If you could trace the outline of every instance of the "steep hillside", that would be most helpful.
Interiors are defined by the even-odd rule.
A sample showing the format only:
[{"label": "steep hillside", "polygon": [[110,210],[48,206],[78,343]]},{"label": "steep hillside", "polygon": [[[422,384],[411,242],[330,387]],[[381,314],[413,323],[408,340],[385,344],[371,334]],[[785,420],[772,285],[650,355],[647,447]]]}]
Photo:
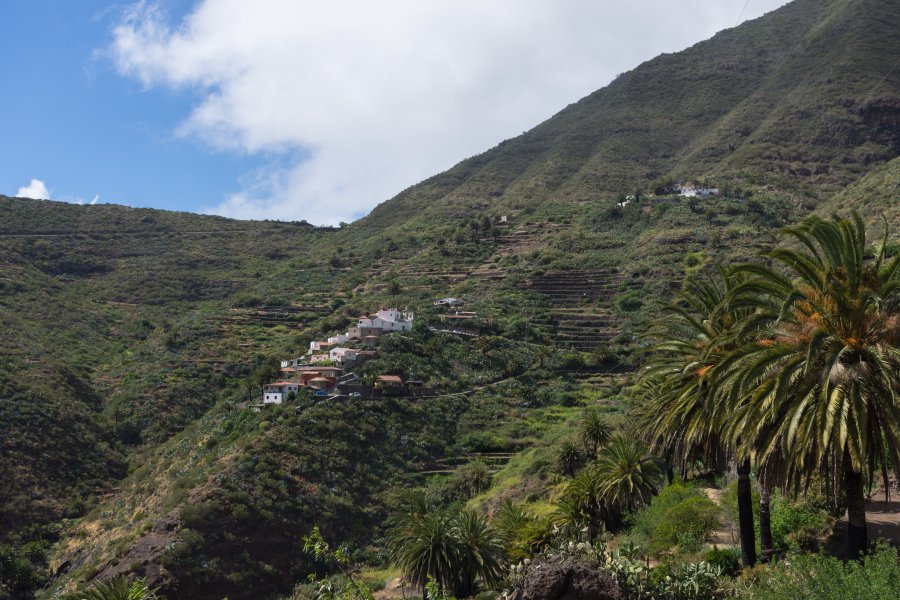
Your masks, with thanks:
[{"label": "steep hillside", "polygon": [[[688,271],[750,258],[773,241],[777,228],[809,213],[858,208],[872,223],[884,217],[899,222],[900,98],[900,4],[885,0],[800,0],[679,53],[654,58],[522,135],[410,188],[350,226],[335,230],[302,223],[254,222],[113,206],[79,206],[0,197],[0,481],[0,554],[8,545],[31,565],[18,584],[0,580],[0,599],[12,585],[56,587],[127,572],[149,577],[173,598],[274,597],[315,567],[300,555],[299,536],[318,523],[329,537],[377,554],[377,537],[396,488],[486,453],[508,456],[538,444],[546,426],[587,404],[619,410],[628,371],[642,359],[639,332]],[[258,414],[244,408],[266,378],[278,373],[276,359],[300,355],[312,339],[344,329],[362,312],[389,305],[412,308],[421,326],[389,343],[365,374],[391,373],[422,381],[436,392],[429,400],[313,402]],[[461,297],[478,317],[481,337],[472,340],[427,330],[447,327],[431,301],[447,295]],[[668,192],[671,183],[703,182],[722,188],[719,196],[687,199]],[[515,477],[518,493],[542,497],[533,473]]]},{"label": "steep hillside", "polygon": [[650,187],[653,182],[672,176],[676,182],[707,179],[713,184],[772,189],[814,203],[846,185],[873,166],[895,157],[900,149],[900,70],[893,64],[900,49],[900,6],[889,0],[797,0],[759,19],[725,31],[680,53],[657,56],[529,131],[416,186],[376,208],[360,225],[384,227],[401,221],[465,215],[473,209],[519,214],[545,208],[548,203],[576,203]]}]

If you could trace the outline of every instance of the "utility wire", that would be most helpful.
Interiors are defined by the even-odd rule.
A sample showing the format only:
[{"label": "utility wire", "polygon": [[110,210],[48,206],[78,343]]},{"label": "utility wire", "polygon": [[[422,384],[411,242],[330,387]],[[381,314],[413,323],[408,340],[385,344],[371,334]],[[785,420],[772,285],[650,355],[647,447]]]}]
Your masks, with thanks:
[{"label": "utility wire", "polygon": [[741,19],[747,8],[749,4],[750,0],[746,0],[746,1],[740,13],[736,23],[736,26],[740,24],[741,20]]}]

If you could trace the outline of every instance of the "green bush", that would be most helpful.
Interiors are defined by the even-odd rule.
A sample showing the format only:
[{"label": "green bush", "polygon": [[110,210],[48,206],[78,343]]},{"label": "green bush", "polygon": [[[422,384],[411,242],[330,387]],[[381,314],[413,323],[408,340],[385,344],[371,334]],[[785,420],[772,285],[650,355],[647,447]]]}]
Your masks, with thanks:
[{"label": "green bush", "polygon": [[695,552],[700,550],[707,535],[719,525],[720,511],[717,505],[706,496],[702,495],[685,499],[666,511],[651,535],[648,548],[653,553],[657,554],[675,547],[684,552]]},{"label": "green bush", "polygon": [[699,551],[707,534],[719,524],[720,508],[696,487],[678,481],[664,488],[648,507],[632,517],[632,534],[638,544],[647,548],[650,553],[656,555],[677,547],[680,551],[687,552]]},{"label": "green bush", "polygon": [[685,500],[703,494],[696,487],[677,481],[662,489],[647,508],[631,516],[632,532],[637,536],[646,540],[656,528],[666,511]]},{"label": "green bush", "polygon": [[724,574],[732,576],[736,575],[742,569],[741,560],[741,551],[737,548],[719,548],[715,546],[705,552],[703,556],[704,562],[721,569]]},{"label": "green bush", "polygon": [[790,550],[817,551],[819,546],[819,539],[828,533],[832,520],[826,511],[808,506],[806,504],[793,502],[783,497],[772,498],[771,507],[771,524],[774,549],[779,551]]},{"label": "green bush", "polygon": [[747,579],[738,583],[737,597],[746,600],[849,600],[853,599],[880,600],[895,600],[900,589],[900,559],[896,550],[886,545],[880,545],[876,551],[859,562],[853,560],[846,563],[830,556],[805,554],[793,555],[786,561],[778,563],[771,567],[758,569]]}]

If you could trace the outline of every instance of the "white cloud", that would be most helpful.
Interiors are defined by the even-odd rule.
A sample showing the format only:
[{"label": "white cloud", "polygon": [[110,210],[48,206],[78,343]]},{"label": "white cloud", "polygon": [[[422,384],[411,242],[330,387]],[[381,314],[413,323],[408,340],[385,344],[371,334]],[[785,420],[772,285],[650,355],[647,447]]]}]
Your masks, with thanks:
[{"label": "white cloud", "polygon": [[47,200],[45,199],[50,199],[50,194],[44,182],[38,179],[32,179],[28,185],[19,188],[16,193],[16,197]]},{"label": "white cloud", "polygon": [[[247,175],[244,187],[209,211],[236,217],[296,219],[333,223],[354,218],[408,186],[527,129],[642,62],[664,51],[676,51],[735,24],[746,0],[634,0],[630,3],[590,0],[432,0],[421,2],[396,0],[324,2],[309,0],[201,0],[181,22],[172,24],[159,4],[144,1],[130,7],[112,33],[110,52],[119,71],[150,87],[161,86],[198,92],[201,99],[177,130],[180,135],[195,137],[216,148],[272,156],[272,167]],[[783,4],[786,0],[753,0],[742,18],[752,18]]]}]

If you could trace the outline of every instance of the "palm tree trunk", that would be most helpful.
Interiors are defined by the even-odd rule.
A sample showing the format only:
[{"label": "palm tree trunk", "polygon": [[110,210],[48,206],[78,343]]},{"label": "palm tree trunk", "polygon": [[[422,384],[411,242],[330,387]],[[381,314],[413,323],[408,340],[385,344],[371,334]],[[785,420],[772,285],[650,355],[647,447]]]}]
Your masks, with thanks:
[{"label": "palm tree trunk", "polygon": [[760,487],[760,506],[759,510],[761,562],[768,563],[771,559],[774,553],[771,525],[771,520],[770,503],[771,493],[770,486],[763,482]]},{"label": "palm tree trunk", "polygon": [[750,462],[748,458],[737,465],[738,480],[737,487],[737,494],[739,518],[739,528],[741,541],[742,563],[745,568],[754,566],[756,562],[756,555],[752,492],[752,488],[750,480]]},{"label": "palm tree trunk", "polygon": [[672,484],[675,478],[671,453],[667,452],[665,456],[665,468],[666,474],[667,484]]},{"label": "palm tree trunk", "polygon": [[846,459],[844,474],[848,521],[847,538],[847,556],[852,559],[859,558],[866,549],[868,545],[865,509],[865,500],[862,474],[854,469],[848,463]]}]

